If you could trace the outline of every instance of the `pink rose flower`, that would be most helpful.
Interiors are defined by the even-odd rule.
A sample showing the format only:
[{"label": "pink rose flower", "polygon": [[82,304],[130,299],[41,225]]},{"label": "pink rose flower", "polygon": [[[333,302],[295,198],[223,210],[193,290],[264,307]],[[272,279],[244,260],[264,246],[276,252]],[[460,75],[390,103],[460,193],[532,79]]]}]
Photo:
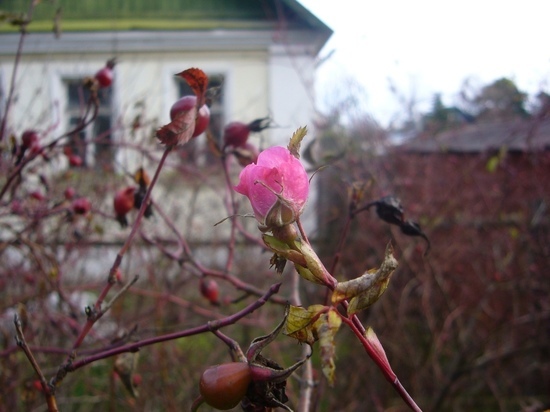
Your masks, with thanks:
[{"label": "pink rose flower", "polygon": [[291,154],[289,150],[283,147],[272,147],[260,153],[256,163],[247,166],[240,172],[240,181],[235,190],[249,198],[257,220],[260,224],[260,229],[267,231],[273,228],[282,227],[293,223],[303,211],[309,192],[309,180],[306,172],[300,161]]}]

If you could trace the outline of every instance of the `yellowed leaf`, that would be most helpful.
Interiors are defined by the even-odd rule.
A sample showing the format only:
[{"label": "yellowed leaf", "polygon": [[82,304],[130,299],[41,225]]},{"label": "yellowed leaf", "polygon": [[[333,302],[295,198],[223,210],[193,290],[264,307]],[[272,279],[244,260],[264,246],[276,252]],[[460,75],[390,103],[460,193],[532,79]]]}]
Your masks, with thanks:
[{"label": "yellowed leaf", "polygon": [[264,234],[262,238],[266,246],[279,256],[293,262],[304,266],[306,265],[306,261],[304,257],[300,251],[293,249],[286,243],[278,239],[273,236]]},{"label": "yellowed leaf", "polygon": [[323,305],[313,305],[307,308],[299,307],[291,305],[289,311],[285,326],[284,333],[285,334],[298,340],[312,345],[318,338],[316,330],[314,326],[315,322],[322,313],[327,311],[327,307]]},{"label": "yellowed leaf", "polygon": [[376,302],[382,295],[385,291],[389,283],[389,277],[383,279],[378,282],[374,283],[369,289],[362,293],[354,297],[350,300],[349,305],[347,311],[350,316],[362,310],[367,308]]},{"label": "yellowed leaf", "polygon": [[314,283],[323,285],[324,283],[322,280],[317,277],[307,268],[298,264],[295,264],[295,267],[299,275],[306,280],[311,282]]},{"label": "yellowed leaf", "polygon": [[368,327],[365,332],[365,336],[367,340],[371,343],[371,345],[377,353],[381,359],[383,359],[389,367],[389,361],[386,354],[384,349],[376,334],[372,328]]},{"label": "yellowed leaf", "polygon": [[397,267],[397,260],[393,257],[391,244],[387,246],[384,260],[378,269],[372,269],[366,272],[360,277],[345,282],[341,282],[337,284],[332,296],[332,303],[336,304],[344,300],[356,298],[353,302],[352,314],[373,304],[380,297],[387,287],[391,275]]},{"label": "yellowed leaf", "polygon": [[[305,259],[305,264],[302,264],[303,267],[307,268],[309,272],[303,272],[297,267],[298,272],[307,280],[320,284],[325,284],[329,283],[329,275],[327,270],[313,249],[308,244],[299,241],[295,241],[295,244],[300,251],[302,255]],[[306,274],[309,276],[304,276]]]},{"label": "yellowed leaf", "polygon": [[300,158],[300,154],[299,154],[301,143],[304,137],[306,136],[307,132],[307,128],[306,126],[298,128],[295,132],[294,132],[292,137],[291,138],[288,146],[288,150],[290,151],[293,156],[299,159]]},{"label": "yellowed leaf", "polygon": [[341,318],[337,311],[332,307],[327,313],[323,313],[315,323],[314,328],[319,339],[321,364],[323,373],[331,386],[334,384],[335,376],[335,348],[334,338],[339,329],[342,322]]}]

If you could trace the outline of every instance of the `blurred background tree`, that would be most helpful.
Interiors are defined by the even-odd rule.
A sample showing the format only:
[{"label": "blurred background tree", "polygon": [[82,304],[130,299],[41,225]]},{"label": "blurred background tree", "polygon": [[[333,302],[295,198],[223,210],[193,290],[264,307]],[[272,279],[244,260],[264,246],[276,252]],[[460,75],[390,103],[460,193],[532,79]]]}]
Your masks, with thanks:
[{"label": "blurred background tree", "polygon": [[[334,251],[339,250],[339,262],[335,275],[340,279],[354,277],[376,264],[383,255],[385,242],[391,241],[396,250],[400,265],[380,303],[362,315],[362,320],[377,331],[400,378],[413,383],[412,394],[425,411],[519,411],[542,411],[550,406],[550,302],[550,286],[544,269],[550,264],[550,175],[550,125],[544,116],[544,94],[540,94],[539,104],[526,111],[527,95],[519,90],[511,80],[499,79],[476,90],[467,101],[447,106],[437,94],[430,112],[422,115],[420,123],[410,119],[405,124],[421,125],[412,139],[403,140],[403,129],[397,130],[400,144],[394,145],[396,130],[382,130],[367,115],[347,124],[325,124],[316,144],[339,153],[319,173],[319,237],[327,266],[334,262]],[[346,225],[351,192],[354,187],[362,187],[364,204],[388,195],[398,196],[402,200],[406,218],[418,222],[431,241],[432,251],[425,257],[426,244],[421,237],[412,238],[377,218],[373,209],[352,219],[347,238],[339,249],[340,236]],[[367,368],[367,373],[337,382],[338,393],[361,393],[364,398],[379,399],[379,409],[401,410],[397,400],[374,375],[375,371]],[[338,372],[357,369],[355,349],[350,347],[349,353],[339,353]],[[445,144],[450,141],[459,146],[454,149]],[[360,410],[358,405],[345,410]]]}]

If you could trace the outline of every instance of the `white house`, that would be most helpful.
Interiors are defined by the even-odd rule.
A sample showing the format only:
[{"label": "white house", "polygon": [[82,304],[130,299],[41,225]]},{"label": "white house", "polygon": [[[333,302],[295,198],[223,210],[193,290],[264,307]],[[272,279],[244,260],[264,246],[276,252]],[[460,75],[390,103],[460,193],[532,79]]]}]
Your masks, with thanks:
[{"label": "white house", "polygon": [[[34,128],[51,138],[63,133],[82,115],[83,101],[81,82],[84,77],[91,76],[113,57],[117,60],[113,85],[103,95],[97,121],[78,137],[89,143],[82,146],[85,163],[90,166],[112,162],[131,168],[132,159],[119,150],[113,153],[103,145],[90,143],[95,135],[105,134],[103,141],[116,143],[127,139],[131,125],[139,114],[142,123],[158,126],[169,122],[169,108],[182,92],[181,82],[174,74],[190,67],[199,67],[209,74],[212,85],[222,85],[220,97],[213,105],[213,132],[218,133],[225,123],[235,120],[246,122],[270,115],[278,126],[263,133],[269,144],[284,144],[296,127],[311,124],[313,112],[313,83],[317,54],[332,33],[330,29],[295,0],[188,1],[184,0],[168,0],[149,2],[144,0],[80,1],[60,0],[61,8],[58,37],[52,31],[56,9],[48,2],[41,2],[35,9],[23,43],[23,52],[15,83],[15,92],[8,115],[7,132],[19,135],[25,129]],[[0,25],[0,114],[4,115],[20,35],[12,25]],[[24,0],[3,1],[1,8],[7,12],[27,11],[29,1]]]},{"label": "white house", "polygon": [[[80,134],[71,136],[67,144],[84,160],[83,170],[114,170],[120,172],[134,172],[138,166],[148,166],[151,174],[154,163],[135,146],[145,146],[158,155],[163,148],[153,136],[158,127],[169,122],[169,108],[185,90],[185,84],[175,74],[191,67],[199,67],[209,74],[211,85],[221,86],[221,92],[212,105],[211,132],[219,138],[223,126],[230,121],[249,121],[270,115],[277,127],[264,131],[252,141],[264,147],[275,144],[286,145],[293,132],[300,126],[312,126],[314,111],[313,84],[318,53],[333,32],[295,0],[161,0],[153,2],[146,0],[59,0],[62,10],[57,36],[52,30],[57,10],[48,2],[39,2],[32,14],[33,18],[23,39],[23,50],[17,71],[4,136],[13,135],[19,138],[25,129],[36,129],[45,141],[50,141],[70,130],[83,115],[86,97],[82,82],[86,76],[93,76],[111,58],[117,59],[112,87],[100,90],[101,103],[96,120]],[[225,216],[223,179],[203,179],[199,185],[171,180],[171,173],[163,173],[163,181],[153,194],[155,200],[161,199],[176,223],[183,226],[191,239],[200,242],[226,238],[228,225],[212,226]],[[4,23],[0,28],[0,119],[5,116],[20,37],[16,27]],[[96,208],[112,213],[112,199],[115,188],[110,192],[95,193]],[[2,2],[2,10],[12,13],[29,8],[27,0],[7,0]],[[62,171],[69,167],[65,157],[58,156],[61,160],[52,166]],[[194,146],[207,145],[203,135],[194,140]],[[83,188],[90,176],[88,172],[76,184]],[[115,224],[106,233],[122,234]],[[310,213],[309,221],[311,226],[315,218]]]}]

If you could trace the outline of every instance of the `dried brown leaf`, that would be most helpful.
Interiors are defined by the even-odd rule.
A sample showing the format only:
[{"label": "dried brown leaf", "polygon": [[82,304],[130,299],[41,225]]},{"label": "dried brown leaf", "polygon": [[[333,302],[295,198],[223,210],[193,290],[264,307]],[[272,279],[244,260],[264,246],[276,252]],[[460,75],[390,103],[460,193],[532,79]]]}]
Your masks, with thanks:
[{"label": "dried brown leaf", "polygon": [[159,140],[164,144],[168,146],[182,145],[188,142],[192,137],[195,128],[195,124],[197,113],[197,108],[196,106],[187,111],[184,111],[179,114],[169,123],[157,130],[156,135]]},{"label": "dried brown leaf", "polygon": [[347,299],[352,299],[347,312],[351,314],[366,308],[376,302],[386,289],[391,275],[397,267],[397,260],[392,256],[393,249],[390,244],[387,246],[384,260],[378,269],[372,269],[366,272],[361,276],[352,280],[338,283],[333,293],[332,299],[332,303],[335,304]]},{"label": "dried brown leaf", "polygon": [[182,77],[188,84],[194,93],[197,97],[197,107],[202,107],[205,102],[208,83],[208,78],[206,74],[201,69],[197,68],[191,68],[181,72],[176,75]]},{"label": "dried brown leaf", "polygon": [[334,384],[335,376],[335,353],[336,349],[334,341],[334,338],[340,327],[342,320],[336,309],[331,308],[328,312],[321,315],[314,325],[314,328],[319,339],[321,364],[323,373],[331,386]]}]

